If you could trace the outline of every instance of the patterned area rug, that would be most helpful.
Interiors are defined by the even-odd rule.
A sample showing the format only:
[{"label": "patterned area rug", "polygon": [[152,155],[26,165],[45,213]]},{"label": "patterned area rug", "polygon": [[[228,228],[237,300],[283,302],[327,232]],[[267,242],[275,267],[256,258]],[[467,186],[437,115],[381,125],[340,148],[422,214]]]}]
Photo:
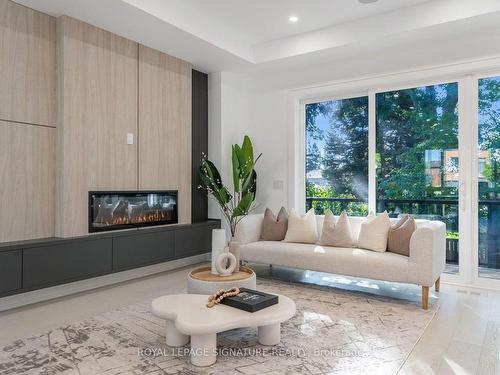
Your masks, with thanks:
[{"label": "patterned area rug", "polygon": [[149,310],[150,301],[120,309],[38,335],[18,340],[2,348],[0,355],[0,374],[47,375],[54,374],[105,375],[146,374],[152,375],[169,374],[189,375],[200,374],[322,374],[395,374],[410,352],[435,314],[438,304],[425,311],[416,303],[326,287],[260,279],[257,287],[261,290],[287,295],[296,301],[297,311],[295,317],[282,325],[282,341],[277,347],[266,347],[257,343],[256,329],[250,328],[229,331],[218,335],[219,357],[216,364],[207,368],[198,368],[189,364],[187,347],[179,349],[167,348],[164,343],[164,322],[152,316]]}]

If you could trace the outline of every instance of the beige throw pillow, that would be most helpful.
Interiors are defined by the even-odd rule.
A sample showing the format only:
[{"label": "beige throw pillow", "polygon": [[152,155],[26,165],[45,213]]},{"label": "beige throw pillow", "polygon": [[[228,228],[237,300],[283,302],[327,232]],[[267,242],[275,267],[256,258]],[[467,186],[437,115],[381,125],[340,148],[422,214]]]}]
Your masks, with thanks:
[{"label": "beige throw pillow", "polygon": [[388,251],[402,255],[409,256],[410,250],[410,240],[413,233],[416,229],[416,223],[414,219],[410,216],[406,214],[398,220],[396,224],[390,228],[388,236]]},{"label": "beige throw pillow", "polygon": [[297,213],[293,208],[291,211],[289,217],[288,223],[288,227],[284,241],[286,242],[307,243],[316,243],[318,239],[316,217],[313,209],[311,208],[305,215],[301,215]]},{"label": "beige throw pillow", "polygon": [[361,225],[361,226],[358,238],[357,247],[365,249],[380,252],[385,252],[387,249],[388,233],[391,225],[387,211],[377,217],[372,211]]},{"label": "beige throw pillow", "polygon": [[277,217],[274,214],[269,208],[266,208],[262,225],[260,239],[267,241],[280,241],[284,239],[287,231],[288,225],[288,214],[285,208],[281,207]]},{"label": "beige throw pillow", "polygon": [[319,244],[326,246],[341,247],[352,247],[353,245],[352,233],[349,219],[346,211],[344,210],[341,214],[337,221],[336,221],[334,216],[331,210],[327,210],[324,220],[322,232]]}]

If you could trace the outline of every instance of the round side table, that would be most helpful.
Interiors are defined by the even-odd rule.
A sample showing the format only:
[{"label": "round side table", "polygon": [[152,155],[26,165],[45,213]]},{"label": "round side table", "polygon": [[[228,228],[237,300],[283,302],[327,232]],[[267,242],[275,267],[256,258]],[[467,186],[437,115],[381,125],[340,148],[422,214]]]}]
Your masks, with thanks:
[{"label": "round side table", "polygon": [[211,274],[211,267],[207,266],[204,267],[196,268],[189,273],[187,277],[187,292],[190,294],[212,294],[221,289],[228,289],[233,287],[246,288],[256,290],[256,275],[254,271],[247,267],[240,267],[239,271],[232,274],[232,275],[223,277]]}]

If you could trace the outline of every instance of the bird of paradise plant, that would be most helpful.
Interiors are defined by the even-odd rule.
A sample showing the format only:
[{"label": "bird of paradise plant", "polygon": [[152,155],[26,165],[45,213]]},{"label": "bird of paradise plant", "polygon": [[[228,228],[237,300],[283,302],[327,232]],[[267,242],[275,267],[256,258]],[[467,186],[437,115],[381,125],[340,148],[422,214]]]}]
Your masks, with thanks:
[{"label": "bird of paradise plant", "polygon": [[208,194],[217,202],[225,219],[230,227],[231,233],[231,237],[234,237],[237,225],[243,218],[256,208],[254,201],[255,199],[257,184],[257,174],[255,170],[255,166],[262,154],[260,154],[254,159],[253,146],[249,136],[245,136],[241,146],[237,144],[232,145],[232,163],[233,191],[231,192],[223,183],[219,172],[213,162],[204,158],[200,167],[201,187],[207,190]]}]

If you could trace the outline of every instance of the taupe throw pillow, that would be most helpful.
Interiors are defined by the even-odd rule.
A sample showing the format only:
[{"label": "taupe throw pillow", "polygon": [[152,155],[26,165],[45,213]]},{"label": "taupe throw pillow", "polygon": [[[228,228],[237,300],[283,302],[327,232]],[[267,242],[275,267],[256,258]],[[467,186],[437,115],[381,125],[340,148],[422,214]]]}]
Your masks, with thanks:
[{"label": "taupe throw pillow", "polygon": [[285,208],[282,207],[279,212],[277,218],[274,214],[269,208],[266,208],[262,225],[261,234],[261,240],[270,241],[280,241],[284,239],[288,228],[288,214]]},{"label": "taupe throw pillow", "polygon": [[388,251],[402,255],[409,256],[410,250],[410,240],[412,235],[416,228],[416,224],[414,218],[408,215],[405,215],[398,220],[398,222],[389,230],[388,241]]},{"label": "taupe throw pillow", "polygon": [[392,224],[391,229],[397,229],[403,225],[410,217],[410,215],[408,214],[404,214],[403,216],[399,217],[398,221],[393,225]]}]

